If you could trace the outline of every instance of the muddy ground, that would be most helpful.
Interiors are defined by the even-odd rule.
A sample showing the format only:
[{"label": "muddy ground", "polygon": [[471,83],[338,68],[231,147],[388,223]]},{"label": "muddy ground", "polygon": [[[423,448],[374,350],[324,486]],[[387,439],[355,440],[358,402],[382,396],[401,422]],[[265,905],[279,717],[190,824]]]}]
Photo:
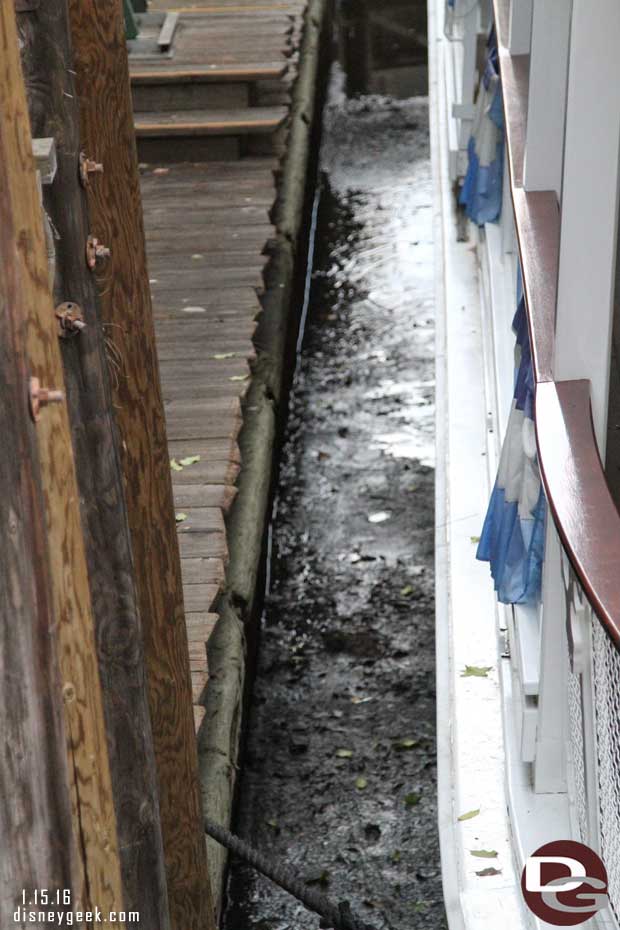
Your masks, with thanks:
[{"label": "muddy ground", "polygon": [[[375,97],[345,98],[343,75],[335,68],[325,113],[321,164],[322,176],[314,268],[305,334],[294,383],[274,514],[271,584],[266,604],[236,826],[239,833],[339,901],[347,898],[364,919],[381,929],[445,928],[436,823],[433,560],[433,256],[427,100]],[[232,863],[225,930],[302,930],[319,927],[319,919],[239,862]]]}]

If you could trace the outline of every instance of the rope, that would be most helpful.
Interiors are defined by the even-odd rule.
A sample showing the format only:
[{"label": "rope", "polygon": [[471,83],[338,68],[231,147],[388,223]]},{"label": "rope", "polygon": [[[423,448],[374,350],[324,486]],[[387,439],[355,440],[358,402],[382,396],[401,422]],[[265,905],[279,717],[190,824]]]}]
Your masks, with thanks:
[{"label": "rope", "polygon": [[308,909],[322,916],[321,927],[333,930],[375,930],[375,928],[353,915],[348,902],[336,904],[320,893],[309,887],[282,865],[271,862],[261,853],[221,826],[205,817],[204,824],[205,832],[219,843],[244,860],[280,887],[296,898]]}]

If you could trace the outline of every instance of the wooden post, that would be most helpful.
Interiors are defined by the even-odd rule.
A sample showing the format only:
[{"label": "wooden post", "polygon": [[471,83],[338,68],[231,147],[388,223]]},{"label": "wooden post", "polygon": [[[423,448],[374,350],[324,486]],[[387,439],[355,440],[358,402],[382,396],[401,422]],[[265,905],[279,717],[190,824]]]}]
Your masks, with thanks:
[{"label": "wooden post", "polygon": [[[38,470],[35,428],[29,412],[27,388],[30,374],[25,357],[24,303],[18,271],[10,185],[4,174],[7,146],[13,143],[7,136],[4,108],[0,107],[0,397],[0,434],[3,438],[0,460],[0,628],[0,725],[4,749],[0,761],[0,877],[0,925],[4,927],[24,925],[13,916],[22,903],[22,888],[30,902],[33,889],[47,888],[54,894],[65,889],[73,896],[81,889],[80,873],[73,836],[65,735],[56,642],[49,634],[54,625],[43,503]],[[6,72],[0,63],[0,82],[7,78]]]},{"label": "wooden post", "polygon": [[[53,184],[45,187],[45,206],[56,234],[56,266],[54,293],[56,307],[68,301],[80,307],[86,328],[76,333],[67,332],[60,340],[79,489],[90,586],[92,597],[114,799],[117,818],[125,906],[139,913],[141,924],[151,930],[169,930],[169,916],[155,764],[146,682],[142,636],[117,431],[112,408],[109,368],[116,374],[116,355],[106,356],[106,326],[102,326],[97,301],[95,273],[87,264],[88,219],[84,181],[80,173],[80,116],[72,63],[69,20],[66,0],[48,0],[34,11],[21,14],[18,20],[33,134],[56,139],[57,172]],[[97,170],[85,174],[88,183],[95,186],[102,176]],[[115,250],[118,244],[108,239],[104,244]]]},{"label": "wooden post", "polygon": [[[51,623],[45,623],[47,635],[54,634],[57,641],[68,746],[68,768],[71,785],[75,835],[83,864],[84,884],[71,902],[76,909],[98,905],[104,913],[123,908],[115,813],[113,805],[106,738],[95,646],[94,629],[68,417],[64,402],[43,408],[35,429],[41,468],[41,478],[47,527],[53,610]],[[0,5],[0,122],[2,189],[10,194],[13,215],[12,246],[20,292],[29,375],[39,378],[42,386],[63,390],[64,384],[54,312],[47,283],[48,271],[39,196],[36,184],[26,101],[20,66],[14,8],[11,0],[1,0]],[[55,854],[60,865],[65,859],[60,833]],[[9,690],[4,697],[7,707],[16,699]],[[13,498],[11,486],[3,486],[3,495]],[[11,432],[3,433],[3,444],[10,442]],[[25,403],[23,399],[17,410],[23,418]],[[54,725],[44,737],[47,742],[54,734]],[[5,804],[13,803],[13,797],[5,796]],[[46,669],[37,670],[45,679]],[[11,684],[16,669],[11,669]],[[28,390],[22,384],[16,390]],[[14,626],[17,618],[8,621]]]},{"label": "wooden post", "polygon": [[70,0],[76,84],[82,111],[82,140],[90,157],[103,164],[104,172],[89,188],[91,231],[111,248],[111,256],[100,277],[102,320],[121,366],[114,386],[114,400],[122,441],[126,494],[144,635],[151,717],[158,772],[161,816],[172,926],[177,930],[207,930],[214,927],[200,799],[187,639],[184,617],[181,575],[163,406],[160,384],[147,268],[131,96],[121,0]]}]

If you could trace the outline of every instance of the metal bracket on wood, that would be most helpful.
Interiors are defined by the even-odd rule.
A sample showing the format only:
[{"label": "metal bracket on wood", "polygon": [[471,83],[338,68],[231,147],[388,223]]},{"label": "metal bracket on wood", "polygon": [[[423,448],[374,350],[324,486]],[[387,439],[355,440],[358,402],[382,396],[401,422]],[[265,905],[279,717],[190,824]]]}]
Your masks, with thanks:
[{"label": "metal bracket on wood", "polygon": [[89,234],[86,245],[86,262],[90,270],[94,270],[99,260],[110,257],[111,252],[110,248],[100,243],[97,237],[90,235]]},{"label": "metal bracket on wood", "polygon": [[39,420],[41,408],[52,403],[59,403],[64,402],[65,396],[63,391],[50,389],[46,387],[41,387],[38,377],[31,377],[29,384],[29,400],[31,416],[35,422]]},{"label": "metal bracket on wood", "polygon": [[79,175],[82,186],[88,187],[90,182],[90,175],[94,173],[103,173],[104,169],[103,164],[90,159],[84,152],[80,152],[79,159]]},{"label": "metal bracket on wood", "polygon": [[39,172],[42,185],[51,185],[56,174],[57,166],[57,162],[55,141],[52,137],[32,138],[32,149],[37,171]]},{"label": "metal bracket on wood", "polygon": [[83,330],[86,326],[81,308],[77,303],[70,301],[65,301],[57,306],[55,310],[55,315],[59,321],[59,335],[63,338],[69,338],[76,335]]}]

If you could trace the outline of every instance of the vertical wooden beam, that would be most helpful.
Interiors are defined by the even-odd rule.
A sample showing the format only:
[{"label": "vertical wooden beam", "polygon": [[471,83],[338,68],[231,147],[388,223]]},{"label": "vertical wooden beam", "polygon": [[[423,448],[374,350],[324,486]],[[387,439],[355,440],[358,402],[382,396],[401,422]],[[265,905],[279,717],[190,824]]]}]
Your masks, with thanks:
[{"label": "vertical wooden beam", "polygon": [[534,0],[531,43],[529,91],[524,170],[524,188],[531,191],[554,190],[560,198],[563,158],[569,35],[570,31],[571,5],[563,0]]},{"label": "vertical wooden beam", "polygon": [[[150,930],[169,930],[169,917],[154,754],[147,691],[142,636],[117,430],[113,415],[109,370],[117,361],[106,357],[106,328],[101,325],[94,272],[86,264],[86,246],[89,233],[85,190],[80,179],[80,116],[72,63],[69,20],[66,0],[48,0],[32,12],[23,13],[18,19],[33,133],[56,138],[57,171],[53,184],[45,188],[45,206],[56,234],[55,305],[70,301],[81,307],[86,329],[60,341],[80,496],[90,586],[94,614],[115,807],[117,815],[124,897],[127,909],[139,912],[141,923]],[[96,184],[101,174],[94,172],[89,183]]]},{"label": "vertical wooden beam", "polygon": [[104,174],[88,188],[92,232],[111,247],[111,257],[100,279],[102,319],[121,366],[113,393],[122,441],[126,494],[143,624],[151,714],[158,770],[160,805],[172,924],[175,930],[208,930],[214,926],[201,812],[188,651],[163,404],[161,395],[146,257],[132,107],[121,0],[70,0],[77,91],[82,107],[82,141],[90,157],[103,164]]},{"label": "vertical wooden beam", "polygon": [[[0,454],[0,631],[0,726],[3,744],[0,766],[0,926],[24,925],[13,916],[22,903],[21,888],[29,901],[33,889],[67,890],[75,895],[82,885],[73,834],[65,736],[56,641],[48,633],[54,626],[42,493],[39,478],[35,428],[29,412],[27,390],[30,373],[25,358],[24,296],[21,291],[9,178],[5,177],[9,128],[4,108],[0,105],[0,398],[0,434],[3,438]],[[9,75],[0,62],[0,80],[10,92]]]},{"label": "vertical wooden beam", "polygon": [[611,338],[615,281],[620,155],[620,58],[617,47],[617,37],[620,33],[620,7],[615,0],[600,0],[594,16],[589,0],[573,0],[565,138],[555,362],[555,380],[587,378],[591,379],[593,420],[600,454],[605,457]]},{"label": "vertical wooden beam", "polygon": [[[53,612],[53,622],[48,628],[57,638],[68,747],[68,768],[72,784],[75,831],[83,863],[84,885],[72,903],[78,906],[99,906],[104,914],[123,907],[115,813],[113,805],[104,719],[96,656],[94,629],[68,417],[64,402],[44,409],[36,426],[50,558]],[[54,313],[47,282],[48,271],[39,198],[35,176],[26,100],[21,73],[13,2],[2,0],[0,7],[0,124],[2,128],[2,182],[10,192],[14,223],[13,238],[23,312],[26,320],[25,335],[30,374],[39,378],[42,385],[62,390],[64,384]]]}]

